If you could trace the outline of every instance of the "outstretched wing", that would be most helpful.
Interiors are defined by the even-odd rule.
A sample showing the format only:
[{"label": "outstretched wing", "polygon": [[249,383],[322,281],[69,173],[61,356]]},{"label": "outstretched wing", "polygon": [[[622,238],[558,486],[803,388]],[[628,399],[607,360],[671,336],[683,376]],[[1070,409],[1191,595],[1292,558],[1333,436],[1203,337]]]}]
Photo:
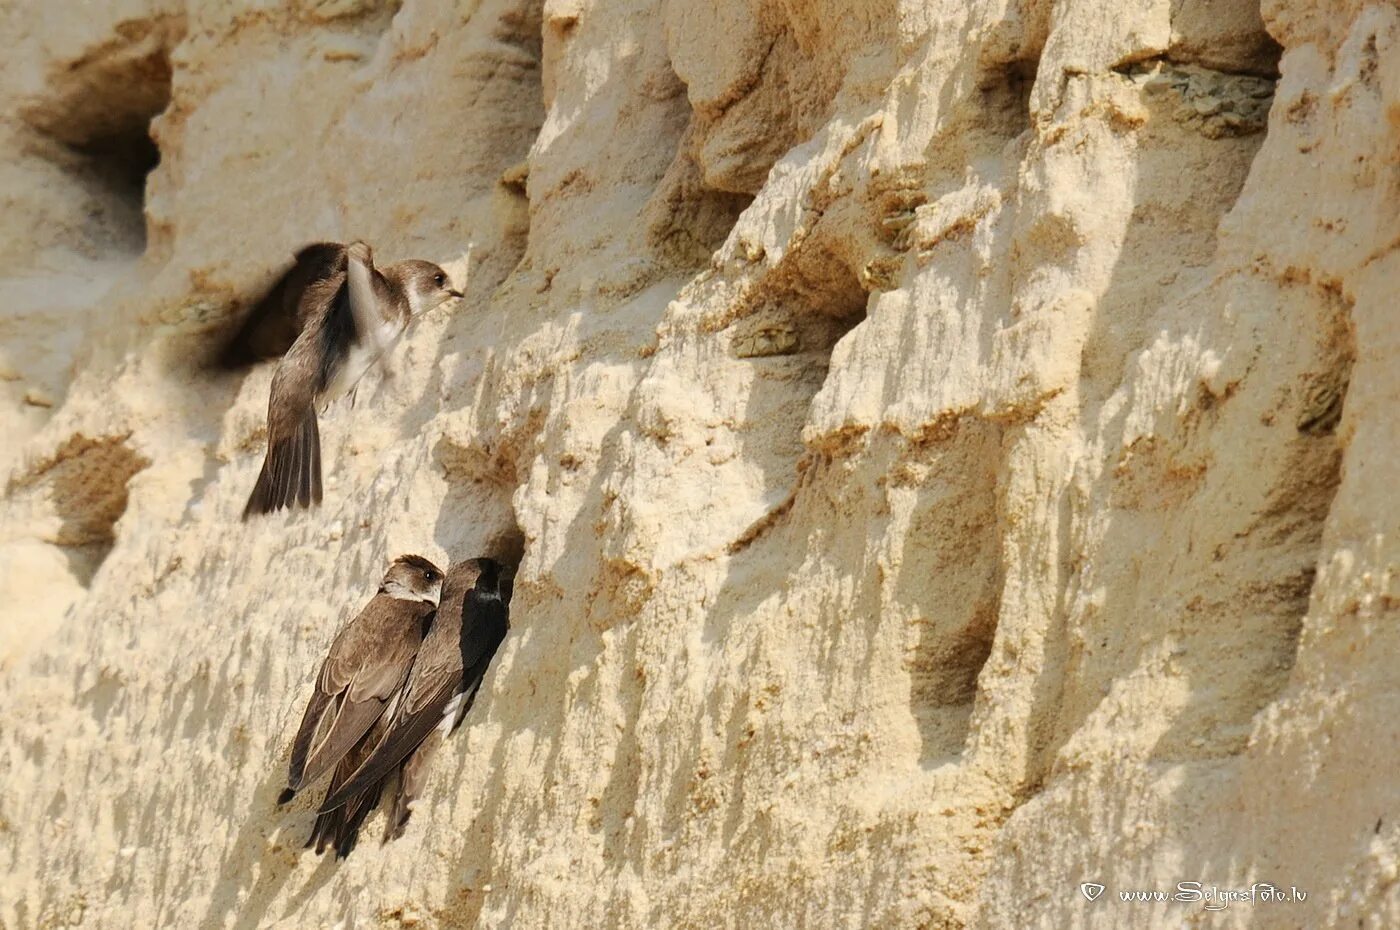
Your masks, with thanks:
[{"label": "outstretched wing", "polygon": [[317,281],[345,275],[345,247],[337,243],[322,243],[309,244],[297,252],[291,264],[283,268],[272,285],[263,292],[238,328],[224,346],[217,360],[221,367],[232,369],[244,367],[263,360],[281,357],[287,352],[305,325],[306,320],[300,310],[304,292]]}]

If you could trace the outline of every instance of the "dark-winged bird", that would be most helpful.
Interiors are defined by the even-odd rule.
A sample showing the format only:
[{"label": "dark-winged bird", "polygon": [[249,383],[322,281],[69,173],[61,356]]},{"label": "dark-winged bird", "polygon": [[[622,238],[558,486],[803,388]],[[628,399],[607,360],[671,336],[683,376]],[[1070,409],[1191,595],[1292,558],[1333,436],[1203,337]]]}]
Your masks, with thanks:
[{"label": "dark-winged bird", "polygon": [[441,605],[420,650],[400,700],[387,720],[384,734],[358,769],[328,794],[320,809],[323,815],[351,805],[357,798],[380,789],[397,770],[400,778],[399,789],[386,825],[385,841],[402,834],[413,802],[421,793],[429,760],[440,742],[458,726],[473,703],[487,669],[508,630],[508,608],[501,591],[500,566],[491,559],[477,558],[452,566],[444,584]]},{"label": "dark-winged bird", "polygon": [[305,246],[297,252],[291,265],[283,269],[275,281],[255,303],[236,331],[223,347],[217,361],[218,366],[228,369],[242,368],[265,360],[281,358],[290,348],[304,327],[309,306],[321,299],[314,295],[308,300],[309,289],[320,282],[344,276],[346,265],[346,247],[338,243],[319,242]]},{"label": "dark-winged bird", "polygon": [[[375,597],[337,634],[322,665],[293,744],[287,786],[278,803],[285,803],[332,766],[336,768],[328,791],[334,792],[362,765],[383,735],[382,719],[399,699],[434,615],[442,589],[444,575],[432,562],[415,555],[404,555],[393,561]],[[379,801],[379,785],[328,815],[318,816],[310,843],[322,851],[328,841],[347,854],[360,824]]]},{"label": "dark-winged bird", "polygon": [[258,480],[244,510],[243,518],[296,505],[308,507],[322,500],[322,473],[317,411],[352,390],[364,373],[392,347],[414,316],[460,296],[441,266],[414,259],[375,269],[369,246],[359,241],[346,247],[324,243],[302,250],[295,265],[259,306],[269,316],[251,332],[259,334],[258,347],[272,347],[287,335],[275,326],[279,309],[283,320],[295,301],[292,327],[298,333],[274,372],[269,399],[267,452]]}]

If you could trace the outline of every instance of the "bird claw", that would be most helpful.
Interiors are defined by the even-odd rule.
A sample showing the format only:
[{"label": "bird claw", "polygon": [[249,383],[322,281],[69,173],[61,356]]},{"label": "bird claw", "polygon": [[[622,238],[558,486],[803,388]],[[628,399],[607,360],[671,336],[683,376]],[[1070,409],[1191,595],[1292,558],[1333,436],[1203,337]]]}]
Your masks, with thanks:
[{"label": "bird claw", "polygon": [[372,252],[368,244],[362,241],[358,240],[347,246],[347,254],[349,258],[367,265],[372,265]]}]

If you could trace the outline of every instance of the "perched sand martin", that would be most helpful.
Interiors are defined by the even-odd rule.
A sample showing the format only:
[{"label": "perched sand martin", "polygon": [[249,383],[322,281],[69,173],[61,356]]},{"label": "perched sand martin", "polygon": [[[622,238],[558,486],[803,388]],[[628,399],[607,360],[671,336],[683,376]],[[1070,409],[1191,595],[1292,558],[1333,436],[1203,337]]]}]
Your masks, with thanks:
[{"label": "perched sand martin", "polygon": [[360,241],[343,248],[343,261],[333,253],[337,247],[323,244],[299,252],[298,265],[279,282],[281,296],[284,312],[291,293],[300,286],[295,323],[299,333],[280,362],[272,380],[268,409],[268,450],[257,482],[245,508],[243,518],[292,506],[308,507],[322,500],[321,456],[316,412],[350,391],[372,364],[381,359],[403,333],[413,317],[461,295],[442,268],[429,262],[411,259],[376,270],[369,247]]},{"label": "perched sand martin", "polygon": [[[338,633],[321,668],[293,744],[286,789],[278,799],[279,804],[289,802],[301,789],[335,765],[330,791],[334,791],[359,768],[387,730],[374,731],[382,716],[397,702],[436,609],[442,591],[443,573],[433,563],[417,555],[404,555],[393,561],[374,599]],[[312,838],[320,850],[328,839],[353,846],[355,830],[379,800],[378,785],[364,797],[355,797],[333,817],[318,817]]]},{"label": "perched sand martin", "polygon": [[397,768],[401,780],[386,826],[385,841],[401,835],[426,778],[427,765],[438,744],[460,724],[473,702],[488,667],[508,631],[508,606],[501,593],[500,566],[491,559],[477,558],[452,566],[443,586],[441,604],[394,710],[385,716],[385,734],[356,771],[327,794],[319,812],[325,814],[354,803],[358,797],[381,788]]}]

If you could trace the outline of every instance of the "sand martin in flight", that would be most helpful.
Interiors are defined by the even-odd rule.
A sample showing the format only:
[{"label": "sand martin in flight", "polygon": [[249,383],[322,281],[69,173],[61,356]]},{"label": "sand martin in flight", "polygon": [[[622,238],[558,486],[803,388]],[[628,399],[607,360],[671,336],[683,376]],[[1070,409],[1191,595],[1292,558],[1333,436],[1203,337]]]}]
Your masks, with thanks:
[{"label": "sand martin in flight", "polygon": [[286,337],[274,324],[296,304],[292,327],[298,334],[280,361],[272,380],[268,409],[268,448],[260,474],[242,518],[296,505],[308,507],[322,500],[321,452],[316,412],[352,390],[371,365],[382,360],[415,316],[461,295],[440,266],[421,260],[402,261],[377,270],[368,245],[356,241],[347,247],[321,243],[302,250],[296,263],[258,307],[265,312],[263,328],[253,327],[244,347],[250,355]]}]

